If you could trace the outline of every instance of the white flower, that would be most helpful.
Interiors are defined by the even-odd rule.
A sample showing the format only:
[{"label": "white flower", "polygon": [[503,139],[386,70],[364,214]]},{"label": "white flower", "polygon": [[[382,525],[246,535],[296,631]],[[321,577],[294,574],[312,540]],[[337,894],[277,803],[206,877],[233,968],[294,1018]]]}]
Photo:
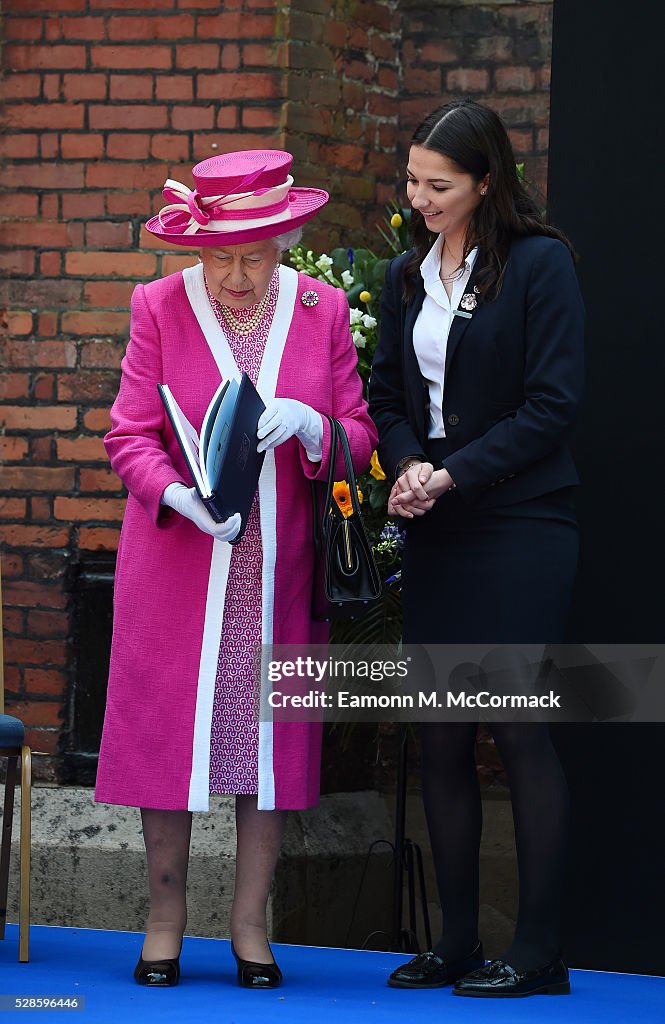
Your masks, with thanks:
[{"label": "white flower", "polygon": [[363,315],[362,311],[356,308],[350,308],[350,324],[353,326],[362,323]]},{"label": "white flower", "polygon": [[362,317],[362,322],[365,328],[369,329],[373,328],[377,326],[377,320],[369,314],[364,314]]},{"label": "white flower", "polygon": [[317,268],[323,272],[327,272],[333,264],[333,260],[328,256],[324,252],[320,257],[314,264]]},{"label": "white flower", "polygon": [[349,288],[354,282],[354,278],[351,272],[347,270],[341,272],[341,277],[344,287]]},{"label": "white flower", "polygon": [[354,343],[357,348],[364,348],[366,345],[366,339],[361,332],[356,330],[351,332]]}]

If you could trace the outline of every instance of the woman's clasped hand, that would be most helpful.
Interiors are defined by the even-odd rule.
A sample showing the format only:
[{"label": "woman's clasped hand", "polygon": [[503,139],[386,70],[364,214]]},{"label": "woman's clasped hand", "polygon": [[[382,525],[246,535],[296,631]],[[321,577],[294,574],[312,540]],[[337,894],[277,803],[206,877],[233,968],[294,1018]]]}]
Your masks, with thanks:
[{"label": "woman's clasped hand", "polygon": [[435,471],[432,463],[422,462],[408,467],[396,480],[391,490],[388,501],[388,514],[410,518],[423,515],[433,507],[436,500],[453,488],[453,480],[445,469]]}]

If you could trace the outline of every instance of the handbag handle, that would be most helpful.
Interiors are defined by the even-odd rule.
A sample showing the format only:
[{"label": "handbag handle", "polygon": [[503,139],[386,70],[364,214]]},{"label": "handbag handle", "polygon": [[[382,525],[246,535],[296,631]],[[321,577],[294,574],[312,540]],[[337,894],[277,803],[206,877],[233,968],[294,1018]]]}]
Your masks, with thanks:
[{"label": "handbag handle", "polygon": [[331,508],[338,517],[343,518],[342,514],[333,500],[333,490],[335,479],[335,467],[339,445],[341,446],[345,464],[346,479],[349,485],[351,501],[354,515],[361,515],[357,491],[357,483],[353,467],[350,448],[346,432],[340,421],[324,413],[330,424],[331,436],[330,459],[325,501],[321,518],[319,516],[316,483],[312,480],[312,490],[314,513],[314,539],[316,550],[320,548],[323,521]]},{"label": "handbag handle", "polygon": [[[361,513],[357,490],[357,483],[352,461],[351,453],[347,435],[345,429],[340,421],[335,421],[337,426],[338,437],[337,439],[342,448],[345,463],[346,475],[346,479],[350,488],[350,495],[354,513],[360,517]],[[333,476],[334,474],[334,464],[333,466]]]}]

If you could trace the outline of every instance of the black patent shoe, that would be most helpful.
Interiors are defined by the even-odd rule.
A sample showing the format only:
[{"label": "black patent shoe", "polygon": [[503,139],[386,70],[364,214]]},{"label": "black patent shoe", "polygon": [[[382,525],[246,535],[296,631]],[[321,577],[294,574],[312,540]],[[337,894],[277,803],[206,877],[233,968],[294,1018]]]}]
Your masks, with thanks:
[{"label": "black patent shoe", "polygon": [[446,986],[455,982],[464,975],[485,964],[481,942],[464,958],[447,961],[431,951],[419,954],[407,963],[400,966],[387,978],[387,984],[392,987],[411,988],[434,988]]},{"label": "black patent shoe", "polygon": [[178,984],[180,977],[180,970],[179,957],[169,959],[153,960],[144,960],[141,955],[134,971],[134,978],[138,984],[153,987],[172,987]]},{"label": "black patent shoe", "polygon": [[455,995],[478,997],[519,997],[539,994],[562,995],[570,993],[570,982],[567,968],[561,959],[557,958],[544,967],[537,969],[521,971],[514,968],[503,960],[494,960],[485,966],[466,975],[457,982],[453,990]]},{"label": "black patent shoe", "polygon": [[274,988],[279,986],[283,979],[282,973],[276,962],[265,964],[241,959],[237,954],[232,941],[231,950],[237,965],[237,975],[238,983],[241,987],[252,988]]}]

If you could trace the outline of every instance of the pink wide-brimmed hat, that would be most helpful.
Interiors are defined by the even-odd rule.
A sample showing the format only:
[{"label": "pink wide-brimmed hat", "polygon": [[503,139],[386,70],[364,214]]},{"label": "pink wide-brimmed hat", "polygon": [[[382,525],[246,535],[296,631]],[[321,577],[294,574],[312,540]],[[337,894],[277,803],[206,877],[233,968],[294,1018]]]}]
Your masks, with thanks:
[{"label": "pink wide-brimmed hat", "polygon": [[291,154],[278,150],[255,150],[216,155],[199,163],[191,170],[196,187],[192,190],[178,181],[167,179],[162,193],[170,203],[146,223],[147,230],[164,241],[188,247],[234,245],[271,238],[300,226],[312,217],[329,200],[328,192],[313,188],[295,188],[289,170],[293,159]]}]

